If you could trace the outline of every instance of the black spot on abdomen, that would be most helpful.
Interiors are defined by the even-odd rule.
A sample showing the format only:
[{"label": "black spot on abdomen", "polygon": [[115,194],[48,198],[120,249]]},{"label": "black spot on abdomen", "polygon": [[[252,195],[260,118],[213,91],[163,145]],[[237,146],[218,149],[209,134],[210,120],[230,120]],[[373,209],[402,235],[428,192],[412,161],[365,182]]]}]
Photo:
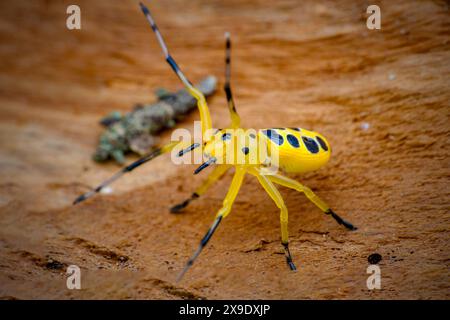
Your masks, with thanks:
[{"label": "black spot on abdomen", "polygon": [[284,138],[275,131],[276,130],[270,129],[266,129],[268,130],[263,130],[263,133],[271,140],[278,145],[282,145],[284,141]]},{"label": "black spot on abdomen", "polygon": [[287,139],[290,145],[295,148],[299,148],[300,145],[298,140],[294,135],[290,134],[288,134],[287,137]]},{"label": "black spot on abdomen", "polygon": [[319,152],[319,147],[317,143],[314,139],[307,137],[302,137],[302,139],[305,145],[309,152],[313,153],[314,154]]},{"label": "black spot on abdomen", "polygon": [[316,136],[316,138],[320,145],[324,151],[328,151],[328,147],[323,139],[322,139],[318,136]]}]

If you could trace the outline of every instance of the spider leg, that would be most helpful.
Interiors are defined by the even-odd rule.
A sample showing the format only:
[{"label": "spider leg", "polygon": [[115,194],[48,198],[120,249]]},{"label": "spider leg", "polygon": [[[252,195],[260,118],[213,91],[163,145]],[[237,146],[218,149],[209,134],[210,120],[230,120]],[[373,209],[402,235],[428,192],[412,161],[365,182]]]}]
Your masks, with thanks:
[{"label": "spider leg", "polygon": [[218,165],[209,175],[203,183],[192,193],[191,197],[176,205],[171,208],[170,211],[172,213],[178,213],[183,209],[192,201],[198,198],[206,192],[209,187],[213,185],[217,181],[223,177],[223,176],[230,167],[226,165]]},{"label": "spider leg", "polygon": [[200,145],[199,143],[193,143],[193,144],[186,148],[179,151],[177,155],[178,157],[182,157],[183,155],[188,153],[197,148],[201,146]]},{"label": "spider leg", "polygon": [[231,209],[239,190],[241,186],[246,172],[244,168],[236,168],[230,187],[226,196],[223,202],[223,207],[216,213],[216,218],[211,226],[205,235],[202,239],[197,249],[191,257],[186,264],[184,268],[178,276],[176,281],[179,282],[187,271],[193,264],[214,233],[217,228],[222,220],[224,218],[230,213]]},{"label": "spider leg", "polygon": [[356,230],[357,228],[347,221],[342,218],[338,215],[321,199],[309,188],[294,180],[290,178],[278,174],[267,176],[271,181],[275,183],[304,193],[308,199],[312,202],[318,207],[326,214],[331,215],[337,222],[345,227],[350,230]]},{"label": "spider leg", "polygon": [[267,176],[261,174],[255,169],[250,172],[257,177],[258,180],[265,190],[273,200],[277,206],[280,210],[281,237],[281,241],[285,251],[286,261],[292,271],[297,270],[292,258],[289,248],[288,223],[288,211],[284,203],[284,201],[281,195],[277,189]]},{"label": "spider leg", "polygon": [[236,110],[236,109],[231,89],[230,81],[231,69],[231,45],[230,34],[225,32],[226,42],[226,52],[225,65],[226,63],[225,72],[225,80],[224,89],[225,91],[231,118],[231,128],[239,128],[240,124],[240,118]]},{"label": "spider leg", "polygon": [[74,205],[83,201],[89,198],[98,193],[104,188],[112,183],[118,179],[126,173],[130,172],[136,168],[149,161],[160,155],[170,151],[177,145],[181,142],[175,141],[155,150],[147,155],[141,158],[127,166],[123,168],[112,176],[90,191],[79,196],[73,203]]},{"label": "spider leg", "polygon": [[199,109],[202,126],[202,132],[204,136],[207,130],[212,128],[212,125],[209,110],[204,96],[201,91],[196,88],[187,78],[181,70],[173,58],[170,54],[163,38],[148,8],[140,2],[141,9],[146,17],[152,28],[163,52],[167,62],[185,86],[188,91],[197,101],[198,109]]}]

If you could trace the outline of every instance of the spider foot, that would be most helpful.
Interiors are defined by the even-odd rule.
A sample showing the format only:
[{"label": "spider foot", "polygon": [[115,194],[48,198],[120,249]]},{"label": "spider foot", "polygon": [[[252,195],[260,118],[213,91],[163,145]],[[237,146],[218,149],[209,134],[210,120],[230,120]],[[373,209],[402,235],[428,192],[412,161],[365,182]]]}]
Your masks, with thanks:
[{"label": "spider foot", "polygon": [[170,207],[170,212],[175,214],[180,212],[181,211],[193,200],[199,197],[200,196],[196,193],[193,193],[190,198],[189,198],[182,202],[176,205],[171,208]]},{"label": "spider foot", "polygon": [[183,202],[173,206],[173,207],[170,208],[170,212],[174,214],[179,213],[189,204],[190,200],[190,199],[184,201]]},{"label": "spider foot", "polygon": [[293,262],[292,258],[288,245],[288,243],[282,243],[284,247],[285,251],[286,261],[288,265],[292,271],[296,271],[297,269],[294,263]]},{"label": "spider foot", "polygon": [[348,229],[352,231],[358,230],[356,229],[358,228],[354,226],[349,222],[345,220],[335,213],[332,209],[329,209],[324,213],[329,214],[336,220],[338,224],[340,224],[344,226]]}]

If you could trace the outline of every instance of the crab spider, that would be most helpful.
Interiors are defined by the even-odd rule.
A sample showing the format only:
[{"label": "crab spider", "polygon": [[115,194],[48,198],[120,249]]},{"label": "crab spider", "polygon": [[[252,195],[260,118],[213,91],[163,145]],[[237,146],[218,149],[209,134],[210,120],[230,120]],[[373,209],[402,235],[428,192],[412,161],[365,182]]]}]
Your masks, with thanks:
[{"label": "crab spider", "polygon": [[[216,165],[204,182],[188,199],[172,207],[170,211],[176,213],[182,210],[193,200],[204,194],[210,186],[220,179],[231,167],[236,167],[229,189],[222,206],[218,211],[215,219],[205,235],[201,240],[199,246],[178,276],[178,282],[194,262],[208,242],[221,222],[230,212],[246,173],[255,176],[264,189],[273,200],[280,210],[281,242],[284,248],[286,261],[291,270],[296,270],[289,248],[288,225],[288,211],[281,195],[275,185],[281,185],[304,193],[307,198],[326,214],[331,216],[340,224],[350,230],[357,230],[354,226],[337,215],[329,206],[307,187],[292,179],[279,174],[268,173],[264,170],[273,153],[277,151],[278,165],[284,172],[301,173],[316,170],[327,163],[331,154],[330,146],[326,139],[319,133],[298,128],[272,128],[255,130],[256,134],[240,130],[240,118],[236,110],[230,83],[230,60],[231,43],[229,33],[226,33],[226,47],[225,90],[231,121],[230,128],[217,130],[212,136],[208,137],[205,133],[212,129],[212,125],[209,110],[204,96],[186,77],[170,54],[161,34],[148,8],[140,3],[141,8],[155,34],[167,62],[189,92],[197,101],[201,121],[203,144],[195,143],[186,147],[182,142],[172,142],[158,149],[127,166],[92,190],[80,196],[75,200],[74,204],[81,202],[92,196],[125,174],[160,155],[171,151],[178,146],[185,146],[177,155],[181,156],[199,147],[207,160],[193,173],[196,174],[212,164]],[[246,138],[249,143],[244,146],[226,148],[227,144],[240,138]],[[264,149],[263,156],[257,157],[257,161],[246,161],[257,148]],[[227,152],[242,155],[245,161],[228,161]]]}]

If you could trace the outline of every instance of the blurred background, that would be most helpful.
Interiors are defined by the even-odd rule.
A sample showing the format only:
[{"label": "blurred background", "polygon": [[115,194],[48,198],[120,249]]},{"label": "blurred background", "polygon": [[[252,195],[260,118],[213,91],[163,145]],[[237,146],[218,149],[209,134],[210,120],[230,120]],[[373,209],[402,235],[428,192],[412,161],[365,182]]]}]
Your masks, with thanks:
[{"label": "blurred background", "polygon": [[[1,1],[0,8],[0,298],[127,298],[168,299],[199,298],[288,299],[449,298],[449,134],[450,36],[449,3],[444,1],[274,1],[243,0],[239,1],[149,1],[149,6],[177,62],[194,83],[210,73],[219,78],[219,90],[223,84],[224,62],[224,33],[229,30],[232,40],[232,87],[238,111],[246,127],[301,127],[321,132],[332,144],[333,156],[327,168],[297,178],[324,198],[336,211],[360,228],[350,234],[310,204],[303,195],[282,188],[290,213],[291,250],[300,271],[294,274],[287,269],[279,242],[279,211],[255,180],[248,177],[230,216],[182,283],[175,285],[174,278],[211,222],[227,190],[231,176],[226,177],[180,215],[169,215],[168,208],[189,196],[207,173],[191,178],[195,166],[173,166],[168,156],[160,157],[113,185],[111,195],[100,195],[79,206],[70,206],[75,197],[101,182],[120,168],[114,163],[99,164],[90,160],[103,130],[98,121],[112,110],[130,111],[135,104],[155,101],[153,90],[161,86],[173,91],[183,87],[165,62],[158,45],[136,1],[76,1],[81,10],[81,30],[66,29],[68,1]],[[366,286],[367,257],[374,252],[381,253],[382,290],[369,291]],[[209,103],[215,128],[225,128],[229,122],[224,93],[220,89]],[[82,269],[82,290],[67,290],[65,270],[72,263]],[[366,8],[373,3],[381,7],[381,30],[368,30]],[[196,110],[176,127],[191,129],[199,114]],[[160,135],[161,143],[169,141],[170,130]]]}]

